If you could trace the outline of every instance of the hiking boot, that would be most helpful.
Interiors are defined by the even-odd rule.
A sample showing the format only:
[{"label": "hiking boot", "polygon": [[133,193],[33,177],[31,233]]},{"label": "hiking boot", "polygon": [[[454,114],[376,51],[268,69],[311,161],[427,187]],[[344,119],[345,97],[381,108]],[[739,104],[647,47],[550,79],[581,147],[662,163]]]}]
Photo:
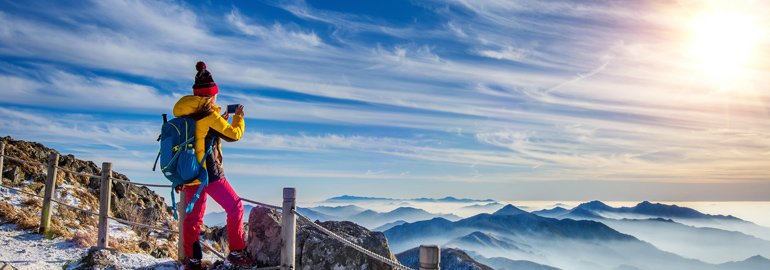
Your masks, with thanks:
[{"label": "hiking boot", "polygon": [[184,269],[187,270],[205,270],[206,268],[202,266],[201,262],[199,259],[191,258],[186,258],[184,259],[188,262],[185,265]]},{"label": "hiking boot", "polygon": [[255,266],[256,266],[256,264],[255,260],[249,259],[245,257],[245,250],[239,250],[237,251],[231,251],[227,257],[228,258],[224,261],[226,265],[230,265],[242,268],[251,268]]}]

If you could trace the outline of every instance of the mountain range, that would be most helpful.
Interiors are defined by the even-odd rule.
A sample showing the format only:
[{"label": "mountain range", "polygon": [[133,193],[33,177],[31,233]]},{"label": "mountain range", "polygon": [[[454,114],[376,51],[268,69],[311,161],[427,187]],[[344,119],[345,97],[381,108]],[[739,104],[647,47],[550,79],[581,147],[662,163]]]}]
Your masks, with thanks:
[{"label": "mountain range", "polygon": [[[480,262],[490,262],[490,257],[500,266],[515,262],[524,263],[536,269],[549,269],[544,267],[567,269],[730,269],[737,265],[760,265],[768,268],[749,268],[754,269],[770,269],[770,262],[758,253],[768,257],[767,241],[749,235],[712,228],[698,228],[663,219],[626,220],[616,220],[603,217],[593,211],[640,214],[656,216],[655,212],[650,210],[651,206],[662,210],[661,216],[695,218],[709,220],[715,219],[739,222],[745,222],[734,217],[706,215],[690,209],[641,202],[638,208],[615,209],[598,202],[591,202],[570,210],[562,209],[539,211],[539,213],[563,216],[586,216],[600,219],[614,225],[608,225],[597,220],[546,217],[524,211],[512,205],[508,205],[491,214],[482,214],[456,221],[437,218],[395,226],[385,232],[392,249],[397,252],[422,244],[436,244],[466,251]],[[683,238],[673,242],[685,242],[685,237],[705,238],[694,245],[706,245],[697,250],[708,250],[703,254],[690,253],[683,256],[668,249],[661,249],[652,243],[638,239],[633,233],[649,236],[638,229],[634,231],[614,228],[621,227],[612,221],[634,228],[646,228],[651,232],[659,231],[663,238],[670,233],[679,235]],[[693,259],[694,255],[713,255],[722,252],[745,259],[726,262],[728,255],[710,261]],[[741,252],[731,252],[729,248],[737,249]],[[686,243],[687,248],[692,248],[694,244]]]},{"label": "mountain range", "polygon": [[[375,231],[381,231],[391,227],[396,224],[407,222],[412,222],[440,217],[450,220],[458,220],[462,218],[453,214],[438,214],[430,213],[424,210],[411,207],[401,207],[388,212],[378,212],[352,205],[334,207],[322,206],[307,208],[298,207],[296,211],[312,220],[327,221],[351,221],[367,228],[371,228]],[[226,222],[226,212],[207,213],[202,220],[208,226],[224,226]],[[244,212],[248,213],[253,206],[244,204]],[[384,226],[389,224],[392,226]]]},{"label": "mountain range", "polygon": [[[770,241],[761,236],[770,235],[770,229],[732,216],[705,214],[690,208],[644,201],[632,207],[612,207],[600,201],[590,201],[568,210],[563,205],[530,213],[512,205],[505,205],[495,202],[472,204],[458,209],[490,210],[491,214],[480,214],[463,219],[453,214],[436,214],[412,207],[401,207],[388,212],[378,212],[355,205],[297,208],[300,213],[314,220],[348,220],[377,231],[384,231],[394,253],[403,252],[423,244],[433,244],[462,251],[477,261],[497,269],[675,269],[770,269],[770,265],[765,258],[770,257]],[[342,200],[391,200],[383,198],[344,196],[333,198],[338,203]],[[442,199],[424,199],[451,201],[459,200],[450,197]],[[757,265],[769,268],[750,268]]]}]

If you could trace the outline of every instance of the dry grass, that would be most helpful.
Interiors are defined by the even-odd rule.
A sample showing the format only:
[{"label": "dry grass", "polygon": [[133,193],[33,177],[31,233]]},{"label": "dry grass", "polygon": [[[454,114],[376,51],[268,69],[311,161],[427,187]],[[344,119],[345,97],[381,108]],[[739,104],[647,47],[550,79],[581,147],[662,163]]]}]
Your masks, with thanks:
[{"label": "dry grass", "polygon": [[74,192],[73,196],[79,198],[80,200],[81,207],[84,208],[90,207],[93,211],[98,211],[100,202],[98,197],[92,193],[81,189],[75,189]]},{"label": "dry grass", "polygon": [[35,213],[31,211],[27,208],[18,208],[8,203],[4,202],[0,204],[0,217],[7,223],[16,224],[18,229],[23,230],[37,230],[39,227],[40,218]]},{"label": "dry grass", "polygon": [[46,235],[47,238],[51,239],[63,237],[61,238],[68,238],[72,236],[72,233],[69,232],[65,226],[53,224],[49,229],[49,230]]},{"label": "dry grass", "polygon": [[95,246],[97,245],[97,240],[96,238],[97,232],[93,231],[94,230],[90,230],[85,233],[79,232],[80,233],[76,233],[68,240],[71,242],[75,243],[77,247],[81,248],[85,248]]},{"label": "dry grass", "polygon": [[[147,219],[140,208],[133,204],[132,204],[130,200],[122,200],[117,203],[116,207],[117,211],[116,216],[131,222],[142,224],[155,225],[153,224],[149,224]],[[131,226],[134,232],[142,239],[147,237],[151,231],[150,229],[144,227],[138,226]]]},{"label": "dry grass", "polygon": [[134,240],[127,240],[120,238],[109,238],[108,246],[112,249],[118,252],[125,253],[135,254],[136,253],[145,253],[138,245],[138,241]]},{"label": "dry grass", "polygon": [[77,215],[79,211],[62,206],[58,206],[58,216],[61,220],[64,226],[73,229],[80,229],[82,228],[80,224],[79,225],[78,215]]},{"label": "dry grass", "polygon": [[40,195],[42,195],[43,191],[44,191],[45,185],[44,183],[36,182],[33,183],[26,187],[33,192],[30,193],[32,193]]},{"label": "dry grass", "polygon": [[42,207],[42,202],[36,198],[28,198],[21,202],[22,205],[33,208],[34,209],[41,209]]},{"label": "dry grass", "polygon": [[11,222],[11,219],[16,216],[16,210],[14,206],[6,202],[2,202],[1,204],[0,202],[0,219],[4,220],[6,222]]}]

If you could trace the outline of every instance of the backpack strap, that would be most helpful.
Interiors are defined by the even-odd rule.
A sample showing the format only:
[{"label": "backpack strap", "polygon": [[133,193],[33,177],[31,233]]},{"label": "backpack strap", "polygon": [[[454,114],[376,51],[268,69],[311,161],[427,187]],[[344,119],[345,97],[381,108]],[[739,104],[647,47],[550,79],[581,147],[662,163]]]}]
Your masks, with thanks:
[{"label": "backpack strap", "polygon": [[208,149],[204,155],[201,161],[202,175],[204,176],[199,175],[198,179],[201,183],[196,193],[191,200],[188,200],[187,208],[185,210],[186,213],[190,213],[195,203],[199,197],[203,187],[208,185],[208,174],[207,169],[202,166],[206,159],[208,155],[212,153],[213,146],[214,142],[213,138]]},{"label": "backpack strap", "polygon": [[[174,195],[176,187],[180,186],[178,184],[174,184],[172,187],[171,191],[171,195],[172,201],[171,199],[172,204],[171,208],[173,209],[173,215],[175,220],[178,220],[177,207],[175,199],[175,195]],[[183,189],[182,192],[184,192]]]},{"label": "backpack strap", "polygon": [[152,171],[155,171],[156,169],[157,164],[160,156],[161,154],[160,149],[158,153],[158,154],[154,163]]}]

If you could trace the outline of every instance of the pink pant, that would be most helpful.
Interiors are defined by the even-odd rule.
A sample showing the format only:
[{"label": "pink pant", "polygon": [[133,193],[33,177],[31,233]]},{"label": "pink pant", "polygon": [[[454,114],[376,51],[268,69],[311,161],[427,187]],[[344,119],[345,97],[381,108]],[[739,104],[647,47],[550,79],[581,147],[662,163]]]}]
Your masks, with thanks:
[{"label": "pink pant", "polygon": [[[200,227],[204,215],[207,195],[216,201],[227,213],[227,224],[229,248],[231,251],[244,249],[246,247],[244,239],[243,222],[243,207],[240,199],[224,177],[217,181],[209,182],[208,186],[203,188],[191,212],[186,214],[183,223],[184,228],[183,233],[183,239],[184,253],[186,257],[193,258],[193,243],[199,240],[200,232]],[[192,199],[200,186],[185,186],[184,190],[186,194],[188,201]],[[178,211],[186,211],[183,208]]]}]

